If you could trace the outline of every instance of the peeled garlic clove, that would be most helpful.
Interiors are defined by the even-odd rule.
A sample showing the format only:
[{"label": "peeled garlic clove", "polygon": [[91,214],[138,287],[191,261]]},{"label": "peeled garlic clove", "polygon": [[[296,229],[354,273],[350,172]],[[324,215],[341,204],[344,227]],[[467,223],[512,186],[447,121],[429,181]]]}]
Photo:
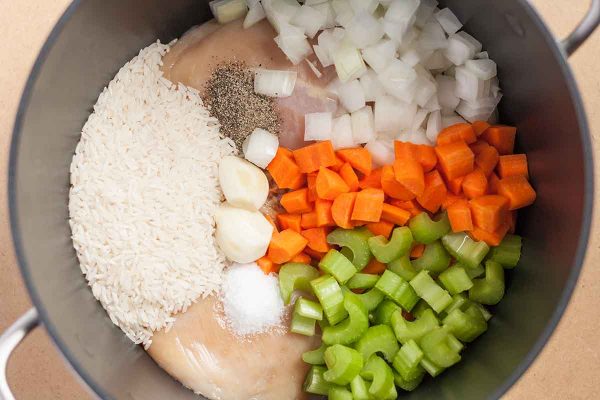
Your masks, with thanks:
[{"label": "peeled garlic clove", "polygon": [[263,171],[251,163],[235,156],[226,156],[221,161],[219,165],[219,180],[221,187],[226,199],[232,206],[244,208],[250,210],[258,210],[264,203],[268,197],[269,186],[267,178]]},{"label": "peeled garlic clove", "polygon": [[216,231],[215,235],[218,246],[229,260],[240,263],[246,263],[254,261],[263,256],[266,252],[273,232],[273,228],[263,215],[259,212],[233,207],[228,204],[222,204],[215,214],[216,226]]}]

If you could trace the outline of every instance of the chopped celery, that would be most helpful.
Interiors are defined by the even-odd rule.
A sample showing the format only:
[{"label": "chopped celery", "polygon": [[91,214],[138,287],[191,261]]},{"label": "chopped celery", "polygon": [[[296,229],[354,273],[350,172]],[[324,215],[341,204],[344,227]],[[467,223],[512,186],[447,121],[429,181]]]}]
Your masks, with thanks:
[{"label": "chopped celery", "polygon": [[346,318],[347,313],[344,307],[344,296],[341,288],[336,280],[331,275],[324,275],[311,281],[310,284],[322,307],[329,323],[334,325]]},{"label": "chopped celery", "polygon": [[504,277],[504,271],[501,265],[494,261],[486,261],[485,265],[485,277],[480,279],[475,279],[473,282],[473,286],[469,291],[469,298],[474,301],[488,305],[495,305],[501,300],[504,295],[505,288]]},{"label": "chopped celery", "polygon": [[324,358],[328,369],[323,375],[326,381],[332,383],[340,385],[348,385],[352,380],[363,368],[363,359],[359,352],[351,348],[337,344],[327,348],[324,354]]},{"label": "chopped celery", "polygon": [[396,399],[397,395],[394,383],[394,378],[392,369],[390,367],[383,359],[376,355],[372,355],[365,364],[360,373],[361,377],[372,381],[372,382],[369,388],[369,393],[377,399]]},{"label": "chopped celery", "polygon": [[425,300],[432,308],[435,312],[439,313],[451,303],[452,299],[448,292],[440,287],[429,275],[428,271],[421,271],[417,276],[410,281],[410,284],[414,289],[418,296]]},{"label": "chopped celery", "polygon": [[420,364],[424,369],[426,371],[433,377],[435,377],[442,373],[445,369],[444,367],[441,367],[436,364],[432,361],[426,357],[424,357]]},{"label": "chopped celery", "polygon": [[411,339],[417,342],[426,334],[439,326],[438,320],[431,309],[425,310],[421,316],[413,321],[408,321],[404,319],[400,311],[397,311],[392,315],[391,322],[393,330],[397,339],[400,343],[405,344]]},{"label": "chopped celery", "polygon": [[349,315],[348,318],[336,325],[327,327],[323,329],[322,339],[324,343],[328,345],[337,344],[342,344],[347,345],[352,343],[359,339],[368,328],[369,324],[367,309],[359,298],[353,292],[347,291],[344,294],[344,307]]},{"label": "chopped celery", "polygon": [[418,301],[419,299],[412,287],[402,278],[389,270],[385,270],[375,287],[385,294],[385,295],[405,309],[405,310],[410,311]]},{"label": "chopped celery", "polygon": [[374,287],[368,291],[362,294],[357,295],[361,300],[369,312],[370,311],[374,310],[383,300],[385,296],[381,291]]},{"label": "chopped celery", "polygon": [[323,342],[320,347],[316,349],[302,353],[302,360],[306,363],[314,365],[321,365],[325,363],[324,358],[324,353],[327,347]]},{"label": "chopped celery", "polygon": [[287,263],[282,266],[279,272],[279,284],[282,297],[285,304],[289,304],[293,290],[302,290],[312,292],[311,288],[310,281],[317,278],[319,276],[319,272],[313,267],[309,265],[300,263]]},{"label": "chopped celery", "polygon": [[439,240],[426,245],[423,255],[416,260],[412,261],[412,265],[418,270],[427,270],[438,274],[448,268],[451,258]]},{"label": "chopped celery", "polygon": [[425,211],[410,219],[409,226],[415,240],[420,243],[427,244],[432,243],[441,238],[449,232],[450,232],[450,224],[447,215],[444,213],[440,216],[438,221],[433,221]]},{"label": "chopped celery", "polygon": [[316,319],[309,318],[302,316],[295,309],[292,316],[292,318],[290,327],[290,331],[294,333],[301,334],[307,336],[313,336],[315,333],[316,323]]},{"label": "chopped celery", "polygon": [[464,267],[465,271],[470,279],[473,279],[479,277],[484,274],[485,270],[481,264],[478,264],[477,267],[473,268],[468,267],[464,266],[461,264],[456,264]]},{"label": "chopped celery", "polygon": [[347,389],[343,387],[338,386],[334,386],[329,389],[328,396],[328,400],[353,400],[353,394]]},{"label": "chopped celery", "polygon": [[445,328],[436,328],[424,335],[420,342],[421,348],[427,359],[431,361],[438,366],[443,368],[447,368],[459,362],[461,358],[459,353],[462,348],[462,344],[450,333]]},{"label": "chopped celery", "polygon": [[357,271],[352,262],[339,252],[332,249],[320,260],[319,265],[320,269],[333,276],[336,280],[342,284],[345,284]]},{"label": "chopped celery", "polygon": [[482,304],[475,302],[470,302],[473,304],[477,307],[483,316],[486,321],[488,321],[491,319],[492,315]]},{"label": "chopped celery", "polygon": [[327,369],[323,366],[313,365],[308,372],[303,385],[303,388],[306,392],[318,395],[327,395],[330,389],[333,385],[325,380],[323,376]]},{"label": "chopped celery", "polygon": [[465,233],[449,233],[442,238],[442,242],[447,251],[461,263],[466,267],[471,268],[476,268],[482,261],[489,251],[489,246],[484,242],[478,242],[474,241]]},{"label": "chopped celery", "polygon": [[373,353],[381,352],[386,360],[391,362],[399,348],[399,346],[395,335],[389,325],[376,325],[375,326],[371,326],[355,345],[356,350],[360,352],[364,360],[368,360]]},{"label": "chopped celery", "polygon": [[440,274],[438,278],[439,280],[444,286],[448,291],[452,295],[460,293],[470,289],[473,285],[473,282],[472,282],[464,268],[459,265],[455,265]]},{"label": "chopped celery", "polygon": [[493,247],[488,255],[488,259],[499,263],[505,268],[514,268],[518,264],[521,254],[522,238],[517,235],[509,235],[511,234],[505,236],[501,243],[497,247]]},{"label": "chopped celery", "polygon": [[449,306],[446,307],[442,313],[439,314],[440,318],[443,318],[452,312],[453,310],[458,309],[462,309],[467,306],[470,302],[465,295],[465,294],[460,293],[452,296],[452,301]]},{"label": "chopped celery", "polygon": [[392,301],[388,300],[384,300],[376,309],[374,313],[374,323],[379,325],[381,324],[390,325],[391,316],[393,312],[401,308],[397,304]]},{"label": "chopped celery", "polygon": [[481,312],[475,304],[471,304],[464,313],[461,309],[457,308],[452,311],[444,318],[443,323],[449,330],[453,334],[460,340],[464,342],[470,342],[472,341],[487,330],[487,323]]},{"label": "chopped celery", "polygon": [[296,301],[294,310],[300,315],[307,318],[311,318],[317,320],[323,320],[323,310],[320,304],[315,302],[301,297]]},{"label": "chopped celery", "polygon": [[350,382],[350,386],[353,397],[354,400],[370,400],[370,396],[368,392],[368,388],[363,378],[359,374]]},{"label": "chopped celery", "polygon": [[369,289],[375,286],[376,282],[378,281],[380,277],[379,275],[371,274],[357,273],[347,282],[346,286],[350,289]]},{"label": "chopped celery", "polygon": [[423,374],[423,369],[420,365],[420,361],[424,358],[424,354],[417,344],[414,340],[410,340],[400,348],[393,360],[393,366],[397,372],[399,372],[402,377],[405,381],[411,381],[416,379]]},{"label": "chopped celery", "polygon": [[343,247],[343,254],[347,255],[348,250],[352,254],[351,261],[359,271],[365,267],[369,262],[371,258],[371,254],[368,243],[368,239],[374,235],[367,229],[361,228],[349,230],[338,228],[327,235],[327,239],[328,243],[337,245]]},{"label": "chopped celery", "polygon": [[412,391],[418,387],[422,381],[425,373],[425,369],[421,369],[421,372],[420,376],[413,380],[409,381],[404,380],[400,374],[395,372],[394,375],[394,379],[395,385],[405,391]]},{"label": "chopped celery", "polygon": [[[425,301],[421,299],[415,306],[411,311],[411,313],[415,318],[419,318],[422,316],[423,312],[427,310],[431,310],[433,313],[433,310],[429,304]],[[435,311],[434,314],[435,316]]]},{"label": "chopped celery", "polygon": [[408,281],[415,277],[418,271],[414,267],[410,260],[409,255],[405,255],[391,262],[387,265],[387,269],[393,272],[401,277]]},{"label": "chopped celery", "polygon": [[409,252],[413,242],[412,234],[409,228],[405,227],[398,227],[393,230],[392,235],[389,241],[383,236],[370,237],[368,241],[369,247],[373,255],[379,262],[388,263],[408,253]]}]

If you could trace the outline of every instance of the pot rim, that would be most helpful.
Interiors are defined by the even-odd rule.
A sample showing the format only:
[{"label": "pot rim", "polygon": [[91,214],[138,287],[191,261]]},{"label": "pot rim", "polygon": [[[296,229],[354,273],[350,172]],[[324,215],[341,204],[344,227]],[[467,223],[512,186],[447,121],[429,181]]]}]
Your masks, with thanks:
[{"label": "pot rim", "polygon": [[[570,95],[576,109],[577,120],[581,128],[580,133],[583,146],[584,182],[583,215],[579,241],[571,270],[564,289],[560,296],[557,306],[538,339],[521,362],[513,372],[488,398],[498,399],[510,389],[531,365],[546,344],[556,328],[570,300],[583,265],[590,233],[593,205],[594,183],[592,144],[586,114],[577,85],[565,54],[539,14],[527,0],[517,0],[542,34],[555,59],[559,62]],[[64,357],[77,374],[99,398],[106,399],[110,398],[108,394],[80,364],[60,336],[46,310],[42,299],[37,292],[29,272],[29,266],[24,256],[21,230],[16,211],[18,207],[16,196],[16,174],[19,146],[25,111],[28,107],[35,84],[47,57],[66,24],[83,0],[74,0],[66,9],[52,29],[40,51],[31,70],[22,94],[15,119],[9,155],[8,198],[9,202],[10,225],[17,262],[29,294],[49,335]]]}]

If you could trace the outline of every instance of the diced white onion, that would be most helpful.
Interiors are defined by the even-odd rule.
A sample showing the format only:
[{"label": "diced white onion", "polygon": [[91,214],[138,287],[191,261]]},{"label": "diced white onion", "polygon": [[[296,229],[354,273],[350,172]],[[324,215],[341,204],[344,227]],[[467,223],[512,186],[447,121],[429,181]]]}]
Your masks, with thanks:
[{"label": "diced white onion", "polygon": [[340,25],[345,27],[351,22],[354,16],[354,12],[348,0],[332,0],[331,4],[333,8],[336,22]]},{"label": "diced white onion", "polygon": [[373,70],[380,72],[395,58],[396,49],[395,44],[391,39],[385,39],[362,50],[362,54],[364,61],[366,61]]},{"label": "diced white onion", "polygon": [[376,72],[369,68],[365,74],[361,76],[359,80],[363,89],[365,96],[365,100],[368,102],[375,101],[379,97],[385,94],[385,90],[382,85],[377,76]]},{"label": "diced white onion", "polygon": [[274,10],[277,13],[284,16],[288,22],[293,18],[300,8],[300,4],[295,0],[272,0],[271,3]]},{"label": "diced white onion", "polygon": [[438,100],[438,97],[437,93],[433,95],[432,95],[428,102],[427,103],[423,108],[429,111],[430,112],[436,111],[441,109],[441,107]]},{"label": "diced white onion", "polygon": [[[400,40],[391,38],[397,42],[397,49],[400,54],[402,54],[416,47],[417,42],[420,35],[420,30],[413,27],[404,34]],[[384,26],[385,29],[385,23]]]},{"label": "diced white onion", "polygon": [[322,76],[322,74],[315,65],[314,63],[307,59],[304,61],[306,61],[309,66],[309,67],[313,73],[314,73],[317,78],[321,78]]},{"label": "diced white onion", "polygon": [[414,21],[415,16],[420,3],[420,0],[393,0],[390,4],[386,12],[385,16],[385,20],[398,22],[403,21]]},{"label": "diced white onion", "polygon": [[356,144],[363,144],[375,139],[374,117],[372,109],[369,105],[351,113],[353,142]]},{"label": "diced white onion", "polygon": [[332,143],[335,150],[346,148],[354,147],[355,144],[353,139],[352,128],[352,124],[351,117],[349,114],[345,114],[333,120],[332,135]]},{"label": "diced white onion", "polygon": [[438,0],[421,0],[420,4],[415,16],[415,25],[421,29],[431,17],[433,14],[438,4]]},{"label": "diced white onion", "polygon": [[304,3],[306,5],[312,6],[321,4],[326,3],[329,1],[327,0],[305,0]]},{"label": "diced white onion", "polygon": [[209,3],[209,5],[212,13],[218,22],[218,23],[223,24],[230,22],[242,17],[246,14],[247,10],[247,5],[245,0],[214,0]]},{"label": "diced white onion", "polygon": [[481,52],[476,54],[475,57],[477,59],[489,59],[489,55],[487,51],[483,51]]},{"label": "diced white onion", "polygon": [[442,115],[442,129],[446,128],[446,127],[460,123],[466,123],[467,121],[458,115],[457,114],[454,114],[450,115]]},{"label": "diced white onion", "polygon": [[320,46],[318,45],[313,45],[313,50],[319,61],[324,68],[329,67],[327,66],[333,65],[333,61],[330,58],[329,53]]},{"label": "diced white onion", "polygon": [[396,139],[402,142],[407,142],[415,144],[431,145],[432,143],[427,137],[425,131],[421,128],[413,131],[410,131],[400,134]]},{"label": "diced white onion", "polygon": [[476,53],[480,52],[482,47],[480,42],[475,39],[464,31],[461,31],[455,34],[450,35],[445,54],[448,59],[458,66],[464,64],[468,59],[472,59]]},{"label": "diced white onion", "polygon": [[[325,16],[325,21],[323,25],[323,29],[335,28],[336,24],[335,17],[333,7],[332,9],[331,3],[326,0],[323,3],[313,5],[315,9]],[[307,1],[306,5],[311,5]],[[313,0],[316,1],[322,1],[320,0]]]},{"label": "diced white onion", "polygon": [[455,72],[456,84],[455,93],[459,98],[470,101],[474,101],[485,96],[485,82],[477,77],[472,71],[463,66],[461,66],[456,68]]},{"label": "diced white onion", "polygon": [[346,27],[346,35],[357,48],[362,49],[374,44],[380,40],[384,34],[383,28],[376,18],[370,13],[365,10],[356,13],[350,23]]},{"label": "diced white onion", "polygon": [[400,131],[410,127],[417,111],[417,106],[413,104],[405,103],[396,99],[391,96],[385,95],[378,98],[375,102],[374,118],[375,122],[375,128],[377,133],[387,133],[396,134]]},{"label": "diced white onion", "polygon": [[435,94],[437,89],[435,80],[428,71],[424,69],[421,65],[417,65],[415,68],[417,75],[417,81],[415,87],[415,94],[414,101],[421,107],[425,107],[431,97]]},{"label": "diced white onion", "polygon": [[375,140],[368,142],[364,147],[370,152],[374,166],[379,167],[386,165],[392,164],[395,158],[393,142],[388,140]]},{"label": "diced white onion", "polygon": [[280,35],[274,38],[274,40],[278,46],[284,53],[289,60],[295,65],[299,64],[301,61],[311,54],[312,50],[310,44],[304,35],[302,36],[282,36],[280,32]]},{"label": "diced white onion", "polygon": [[304,29],[304,34],[310,38],[313,38],[326,22],[326,16],[312,7],[306,5],[302,5],[298,10],[294,17],[292,18],[291,23]]},{"label": "diced white onion", "polygon": [[335,67],[339,78],[343,83],[353,79],[357,79],[365,73],[367,69],[362,57],[360,51],[356,48],[347,44],[342,44],[335,52],[333,58]]},{"label": "diced white onion", "polygon": [[289,97],[292,93],[294,89],[297,77],[297,71],[285,71],[261,69],[255,69],[254,90],[256,93],[271,97]]},{"label": "diced white onion", "polygon": [[338,87],[338,92],[339,100],[346,110],[351,113],[360,109],[364,107],[366,102],[364,93],[361,85],[357,79],[343,83]]},{"label": "diced white onion", "polygon": [[440,49],[433,52],[429,58],[422,63],[424,67],[429,70],[442,71],[453,65],[444,55],[444,50]]},{"label": "diced white onion", "polygon": [[442,27],[447,34],[454,34],[462,28],[462,24],[453,12],[449,8],[445,8],[433,14]]},{"label": "diced white onion", "polygon": [[433,50],[442,49],[448,46],[448,41],[442,27],[436,20],[430,20],[424,26],[418,41],[420,47],[427,50]]},{"label": "diced white onion", "polygon": [[350,0],[351,7],[352,7],[355,12],[357,12],[365,10],[371,14],[376,10],[378,5],[379,5],[379,1],[377,0]]},{"label": "diced white onion", "polygon": [[379,79],[387,93],[407,103],[412,102],[415,94],[415,87],[417,75],[414,69],[409,65],[397,59],[391,62],[379,75]]},{"label": "diced white onion", "polygon": [[257,128],[244,140],[243,146],[244,158],[259,167],[265,169],[275,156],[279,145],[278,137],[275,135],[261,128]]},{"label": "diced white onion", "polygon": [[407,51],[399,58],[404,62],[412,67],[413,67],[418,64],[421,60],[420,56],[417,50],[415,49],[411,49]]},{"label": "diced white onion", "polygon": [[491,117],[502,97],[502,93],[497,93],[497,95],[482,98],[472,102],[462,100],[456,111],[469,122],[473,122],[477,120],[487,120]]},{"label": "diced white onion", "polygon": [[433,111],[429,116],[427,122],[426,136],[431,142],[435,142],[439,133],[442,128],[442,122],[441,115],[440,111]]},{"label": "diced white onion", "polygon": [[456,80],[452,77],[447,76],[443,75],[437,75],[436,80],[438,89],[437,93],[440,106],[445,110],[450,110],[448,111],[453,112],[459,104],[460,100],[455,94],[456,86]]},{"label": "diced white onion", "polygon": [[260,3],[260,0],[246,0],[247,7],[250,8],[251,8],[257,4]]},{"label": "diced white onion", "polygon": [[497,67],[496,63],[492,60],[486,59],[479,59],[477,60],[467,60],[465,64],[466,68],[475,74],[479,79],[484,80],[489,80],[497,75]]},{"label": "diced white onion", "polygon": [[422,128],[428,116],[429,112],[428,110],[424,109],[418,109],[418,110],[413,119],[413,121],[411,125],[410,131],[417,131],[417,130]]},{"label": "diced white onion", "polygon": [[320,141],[331,140],[332,136],[332,113],[328,112],[323,113],[313,113],[305,114],[305,130],[304,139],[305,141],[314,140]]},{"label": "diced white onion", "polygon": [[260,2],[257,1],[255,4],[250,7],[246,16],[243,23],[243,29],[247,29],[254,25],[265,18],[266,16],[265,12]]}]

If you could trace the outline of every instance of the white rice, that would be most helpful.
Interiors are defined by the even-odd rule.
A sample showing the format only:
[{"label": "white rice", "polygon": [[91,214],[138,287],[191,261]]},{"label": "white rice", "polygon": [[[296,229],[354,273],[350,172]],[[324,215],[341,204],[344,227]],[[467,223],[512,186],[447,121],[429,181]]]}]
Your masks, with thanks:
[{"label": "white rice", "polygon": [[71,165],[71,185],[69,206],[72,237],[81,267],[95,296],[107,311],[112,321],[123,330],[132,341],[150,346],[153,331],[171,327],[175,314],[184,311],[197,299],[219,289],[226,261],[215,245],[213,216],[222,196],[218,183],[218,163],[221,158],[235,152],[233,142],[220,136],[218,121],[210,116],[197,91],[181,85],[177,87],[163,77],[160,68],[162,57],[170,47],[158,42],[144,49],[121,69],[100,96],[84,128]]}]

